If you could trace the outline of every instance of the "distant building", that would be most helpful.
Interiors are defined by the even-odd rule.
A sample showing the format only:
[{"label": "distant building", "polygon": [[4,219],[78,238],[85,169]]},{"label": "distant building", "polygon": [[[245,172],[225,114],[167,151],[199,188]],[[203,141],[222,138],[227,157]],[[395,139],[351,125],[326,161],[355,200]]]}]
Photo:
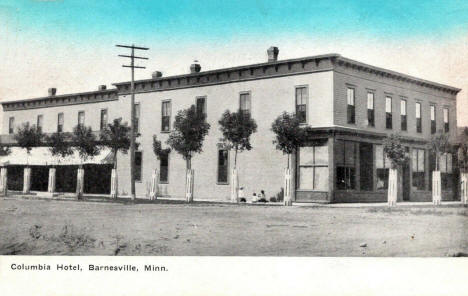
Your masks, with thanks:
[{"label": "distant building", "polygon": [[[300,148],[296,158],[296,201],[337,202],[360,202],[385,201],[388,175],[390,165],[383,152],[382,139],[388,134],[399,133],[404,137],[411,160],[403,173],[404,200],[417,201],[431,201],[431,173],[435,161],[426,145],[432,134],[441,128],[449,133],[451,141],[455,142],[457,133],[456,96],[460,89],[372,66],[333,54],[285,60],[277,60],[278,50],[272,47],[268,52],[268,62],[202,72],[199,64],[191,65],[189,74],[165,77],[157,71],[150,79],[136,81],[137,126],[141,135],[137,140],[140,144],[135,160],[137,169],[136,195],[140,197],[147,195],[153,169],[160,171],[160,191],[163,196],[184,197],[185,163],[177,153],[171,152],[167,159],[158,160],[152,150],[152,137],[155,133],[165,143],[177,112],[194,104],[201,112],[205,112],[211,128],[203,146],[203,153],[194,156],[192,166],[195,171],[195,199],[228,200],[230,192],[229,185],[233,154],[222,149],[219,142],[221,137],[218,121],[226,109],[233,111],[240,109],[258,122],[258,132],[252,136],[253,150],[241,153],[238,158],[239,184],[247,195],[265,189],[267,197],[274,196],[281,191],[287,157],[274,149],[271,123],[282,111],[297,112],[307,126],[312,127],[305,146]],[[28,121],[38,125],[47,133],[59,131],[70,132],[79,121],[97,131],[115,118],[122,117],[129,122],[130,108],[130,82],[114,83],[115,89],[100,88],[96,91],[63,95],[56,95],[54,89],[45,97],[3,103],[3,142],[11,142],[11,136],[20,124]],[[444,200],[455,200],[456,176],[454,156],[448,155],[441,160],[443,180]],[[129,193],[129,155],[119,155],[118,168],[120,193]],[[43,159],[35,170],[47,168],[47,160]],[[108,165],[97,161],[94,169]]]}]

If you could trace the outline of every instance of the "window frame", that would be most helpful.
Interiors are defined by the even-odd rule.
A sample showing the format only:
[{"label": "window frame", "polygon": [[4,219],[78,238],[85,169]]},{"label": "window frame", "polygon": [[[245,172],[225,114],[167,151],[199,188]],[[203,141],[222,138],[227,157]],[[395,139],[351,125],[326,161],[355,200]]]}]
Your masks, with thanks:
[{"label": "window frame", "polygon": [[252,100],[251,91],[241,91],[243,92],[239,92],[239,111],[244,115],[242,116],[246,116],[245,111],[248,109],[242,109],[242,97],[246,95],[248,96],[249,100],[248,118],[252,118]]},{"label": "window frame", "polygon": [[[358,186],[357,181],[357,161],[359,146],[358,147],[359,142],[355,141],[342,139],[337,139],[335,143],[334,153],[337,153],[336,149],[338,140],[343,142],[343,165],[339,164],[335,159],[335,179],[334,181],[336,190],[345,191],[357,191]],[[355,186],[347,187],[345,182],[345,187],[347,188],[341,189],[343,188],[338,188],[338,168],[345,168],[345,180],[350,176],[352,175],[351,173],[347,174],[347,169],[354,169],[354,179],[350,184]],[[354,147],[354,153],[353,157],[354,163],[355,164],[351,165],[346,164],[346,142],[352,143]]]},{"label": "window frame", "polygon": [[14,116],[10,116],[9,119],[9,128],[8,133],[10,134],[14,134],[15,124],[15,118]]},{"label": "window frame", "polygon": [[197,115],[199,112],[198,105],[198,101],[201,99],[205,100],[204,101],[204,109],[203,107],[202,114],[204,114],[206,118],[207,116],[207,96],[199,96],[195,97],[195,104]]},{"label": "window frame", "polygon": [[450,111],[448,107],[444,107],[443,110],[443,116],[444,128],[444,132],[446,132],[446,133],[450,131]]},{"label": "window frame", "polygon": [[[427,189],[426,174],[426,166],[427,162],[426,155],[427,152],[426,149],[420,148],[413,148],[411,154],[411,176],[412,180],[411,185],[412,189],[416,191],[426,191]],[[414,175],[414,173],[423,173],[423,178],[422,176],[423,184],[422,189],[416,188],[418,187],[414,185],[415,180]],[[420,166],[419,165],[419,158],[420,160],[419,152],[420,154],[422,150],[423,156],[423,162],[422,167],[423,167],[422,171],[417,170]],[[417,164],[416,172],[413,163],[413,156],[415,151],[416,153],[416,166]]]},{"label": "window frame", "polygon": [[83,120],[82,127],[86,126],[85,125],[85,112],[84,110],[80,110],[79,112],[78,110],[78,119],[77,117],[78,121],[78,125],[82,125],[80,123],[80,116],[82,113],[83,117]]},{"label": "window frame", "polygon": [[[230,183],[230,158],[229,151],[231,150],[224,148],[219,148],[218,146],[217,153],[217,157],[216,159],[217,163],[216,168],[217,166],[216,177],[216,184],[219,185],[229,185]],[[226,167],[227,171],[226,182],[221,182],[219,181],[220,171],[220,167],[219,163],[220,157],[219,159],[220,153],[220,151],[225,151],[227,152]]]},{"label": "window frame", "polygon": [[159,183],[162,184],[169,184],[169,175],[170,169],[169,171],[170,157],[170,152],[166,154],[167,160],[167,180],[162,180],[161,177],[161,171],[162,173],[161,166],[161,159],[159,159]]},{"label": "window frame", "polygon": [[[140,183],[142,183],[143,179],[143,151],[141,150],[137,150],[133,152],[135,153],[135,155],[134,159],[135,163],[135,182]],[[141,157],[140,171],[140,179],[137,179],[136,172],[137,172],[136,155],[138,153],[140,153]]]},{"label": "window frame", "polygon": [[[355,110],[356,96],[356,88],[352,86],[348,85],[347,88],[346,96],[347,108],[347,123],[350,124],[356,124],[356,114]],[[352,91],[352,95],[350,98],[350,96],[349,92]],[[351,98],[352,102],[349,102]]]},{"label": "window frame", "polygon": [[[57,114],[57,132],[59,133],[64,132],[64,114],[65,113],[61,112]],[[62,123],[60,125],[60,119],[62,119]]]},{"label": "window frame", "polygon": [[36,122],[36,126],[38,130],[42,132],[43,128],[43,114],[38,114],[37,117]]},{"label": "window frame", "polygon": [[[367,90],[367,120],[368,124],[367,125],[371,127],[375,127],[375,92]],[[372,98],[372,107],[370,110],[369,105],[369,99]],[[372,116],[369,115],[372,114]],[[371,94],[371,98],[370,96]],[[370,118],[371,116],[371,120]]]},{"label": "window frame", "polygon": [[136,134],[140,133],[140,125],[141,111],[141,107],[140,102],[136,102],[134,103],[135,119],[134,125],[135,129],[134,129]]},{"label": "window frame", "polygon": [[[416,132],[418,133],[422,133],[422,103],[418,101],[416,102],[415,103],[415,110],[416,128]],[[419,118],[418,115],[418,105],[419,107]]]},{"label": "window frame", "polygon": [[[101,131],[105,129],[107,127],[108,121],[108,108],[102,108],[100,111],[100,129]],[[103,112],[105,112],[106,121],[104,125],[103,124]]]},{"label": "window frame", "polygon": [[[298,107],[300,106],[304,106],[304,104],[302,104],[298,105],[297,102],[298,96],[297,98],[297,93],[298,89],[304,89],[305,91],[305,117],[303,121],[301,121],[301,124],[307,124],[309,119],[309,114],[308,110],[309,106],[309,85],[296,85],[294,88],[295,109],[296,115],[297,117],[298,113]],[[301,94],[301,99],[303,99],[303,94]]]},{"label": "window frame", "polygon": [[[166,100],[163,100],[161,103],[161,133],[170,133],[171,129],[171,125],[172,109],[172,103],[170,99]],[[164,106],[165,104],[169,104],[169,115],[164,116]],[[168,129],[166,130],[164,130],[164,118],[168,118]]]},{"label": "window frame", "polygon": [[431,134],[435,134],[437,130],[437,119],[436,104],[432,103],[430,105],[430,112],[431,130]]},{"label": "window frame", "polygon": [[[388,95],[386,95],[385,98],[385,127],[390,130],[393,129],[393,100],[392,96]],[[390,111],[387,110],[387,107],[390,106]],[[390,105],[388,105],[388,102],[390,102]]]},{"label": "window frame", "polygon": [[[329,147],[326,141],[323,143],[316,143],[312,145],[304,146],[299,147],[297,161],[296,159],[297,165],[296,174],[297,182],[296,180],[297,189],[301,191],[316,192],[327,192],[328,190],[317,189],[316,178],[317,174],[316,173],[316,168],[327,168],[328,173],[329,175],[329,163],[327,160],[327,164],[316,164],[316,147],[325,147],[328,155],[328,151]],[[313,170],[312,189],[308,188],[301,188],[301,176],[300,178],[301,172],[301,168],[312,168]],[[301,152],[300,148],[305,148],[303,147],[312,148],[312,155],[314,162],[313,164],[302,165],[300,161],[301,157]],[[325,177],[328,178],[328,176]]]},{"label": "window frame", "polygon": [[[408,103],[406,98],[401,98],[400,101],[400,127],[401,131],[407,131],[407,105]],[[402,108],[403,106],[404,103],[404,108]],[[403,111],[404,109],[404,113]]]}]

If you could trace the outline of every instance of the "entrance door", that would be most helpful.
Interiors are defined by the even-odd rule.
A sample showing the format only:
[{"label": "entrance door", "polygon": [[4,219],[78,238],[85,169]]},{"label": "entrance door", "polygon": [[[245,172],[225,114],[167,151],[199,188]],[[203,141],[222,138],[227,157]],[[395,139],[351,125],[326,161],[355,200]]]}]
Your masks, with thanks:
[{"label": "entrance door", "polygon": [[403,189],[403,201],[409,201],[410,199],[410,168],[408,163],[404,165],[403,166],[402,179],[403,179],[402,183]]}]

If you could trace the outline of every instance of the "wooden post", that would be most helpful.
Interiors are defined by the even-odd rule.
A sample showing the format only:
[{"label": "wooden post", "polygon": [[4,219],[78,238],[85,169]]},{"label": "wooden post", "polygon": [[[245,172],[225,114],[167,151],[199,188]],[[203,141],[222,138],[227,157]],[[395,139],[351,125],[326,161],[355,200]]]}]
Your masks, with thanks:
[{"label": "wooden post", "polygon": [[117,199],[118,195],[118,180],[117,171],[114,167],[111,172],[111,193],[110,191],[111,198],[116,199]]},{"label": "wooden post", "polygon": [[25,167],[24,170],[23,188],[23,194],[27,194],[30,193],[31,181],[31,168],[29,167]]},{"label": "wooden post", "polygon": [[49,194],[53,194],[55,192],[56,184],[56,168],[49,168],[49,172],[48,187],[48,192]]},{"label": "wooden post", "polygon": [[76,194],[78,199],[81,199],[83,195],[84,185],[84,169],[82,168],[78,168],[77,175],[77,183]]},{"label": "wooden post", "polygon": [[150,196],[150,200],[155,200],[157,199],[158,189],[159,177],[157,169],[153,170],[151,181]]},{"label": "wooden post", "polygon": [[285,169],[284,189],[284,205],[287,206],[292,206],[292,177],[291,170],[289,169]]},{"label": "wooden post", "polygon": [[390,168],[389,171],[388,193],[388,206],[395,206],[397,202],[398,190],[398,183],[397,185],[398,177],[398,172],[396,168]]},{"label": "wooden post", "polygon": [[191,202],[193,201],[193,197],[194,175],[194,170],[190,169],[188,169],[186,173],[186,187],[185,185],[186,191],[186,201],[190,203]]},{"label": "wooden post", "polygon": [[461,200],[462,204],[467,205],[468,203],[468,172],[466,173],[461,173],[460,176],[461,186],[460,190],[461,196]]},{"label": "wooden post", "polygon": [[433,171],[432,174],[432,200],[434,205],[440,205],[441,203],[441,172],[439,171]]},{"label": "wooden post", "polygon": [[0,195],[3,196],[7,196],[7,168],[5,167],[1,167],[0,172]]},{"label": "wooden post", "polygon": [[237,169],[235,168],[236,169],[232,169],[231,176],[231,194],[230,192],[231,199],[230,197],[231,201],[232,202],[236,203],[239,202],[238,197],[238,192],[239,188],[238,183],[239,185]]}]

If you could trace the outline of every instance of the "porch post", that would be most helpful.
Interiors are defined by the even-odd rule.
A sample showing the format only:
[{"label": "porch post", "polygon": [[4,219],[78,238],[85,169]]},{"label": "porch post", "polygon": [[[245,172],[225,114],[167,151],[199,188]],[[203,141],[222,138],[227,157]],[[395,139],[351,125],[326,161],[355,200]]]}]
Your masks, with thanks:
[{"label": "porch post", "polygon": [[398,170],[395,168],[390,168],[389,170],[389,174],[388,195],[387,194],[388,201],[388,206],[395,206],[397,202],[398,192]]},{"label": "porch post", "polygon": [[231,202],[233,202],[235,203],[239,201],[238,198],[238,189],[239,191],[238,185],[239,181],[238,177],[237,168],[231,170],[231,189],[230,196]]},{"label": "porch post", "polygon": [[31,181],[31,168],[29,167],[25,167],[24,170],[23,188],[23,194],[27,194],[30,193]]},{"label": "porch post", "polygon": [[186,201],[188,202],[192,202],[193,200],[193,196],[194,170],[192,169],[188,169],[186,173],[186,196]]},{"label": "porch post", "polygon": [[118,179],[117,172],[115,168],[113,168],[111,172],[111,198],[116,199],[118,195]]},{"label": "porch post", "polygon": [[56,182],[56,168],[51,167],[50,169],[49,167],[49,171],[48,188],[48,193],[52,194],[55,192]]},{"label": "porch post", "polygon": [[77,183],[76,194],[78,199],[81,199],[83,194],[84,186],[84,169],[80,167],[77,172]]},{"label": "porch post", "polygon": [[329,196],[328,197],[328,201],[333,203],[334,199],[335,189],[336,180],[335,159],[334,149],[335,145],[335,140],[334,136],[332,136],[328,138],[328,149],[329,167],[328,165],[329,171],[328,192]]},{"label": "porch post", "polygon": [[432,174],[432,200],[434,205],[440,205],[441,203],[441,172],[439,171],[433,171]]},{"label": "porch post", "polygon": [[151,181],[150,196],[150,200],[155,200],[157,199],[158,189],[159,178],[158,171],[156,168],[155,170],[153,170]]},{"label": "porch post", "polygon": [[5,167],[1,167],[0,172],[0,196],[7,196],[7,168]]},{"label": "porch post", "polygon": [[461,175],[461,186],[460,190],[461,196],[461,200],[462,204],[467,205],[468,203],[468,172],[467,172],[459,174]]}]

